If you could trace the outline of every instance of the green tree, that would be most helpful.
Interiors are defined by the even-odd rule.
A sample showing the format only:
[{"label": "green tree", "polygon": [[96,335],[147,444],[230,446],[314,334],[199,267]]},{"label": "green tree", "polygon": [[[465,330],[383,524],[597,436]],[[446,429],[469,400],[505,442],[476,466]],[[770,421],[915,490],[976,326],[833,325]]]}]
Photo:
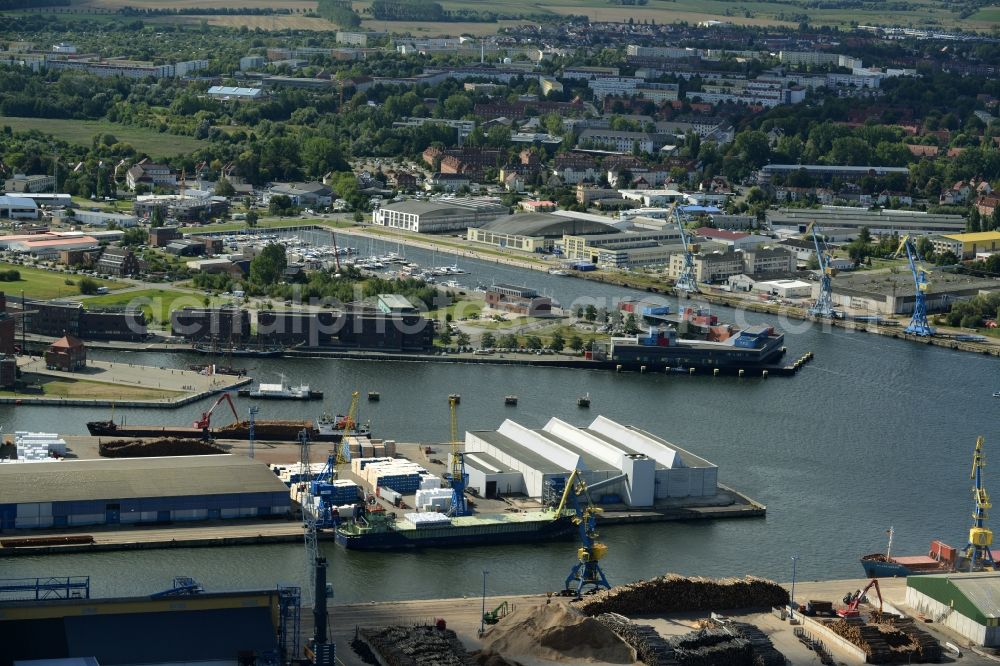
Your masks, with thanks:
[{"label": "green tree", "polygon": [[480,347],[483,349],[491,349],[497,346],[496,342],[496,338],[493,333],[489,332],[485,332],[481,337],[480,342]]},{"label": "green tree", "polygon": [[585,318],[589,322],[594,322],[597,317],[597,311],[595,306],[589,303],[585,308],[584,312]]},{"label": "green tree", "polygon": [[569,341],[569,345],[572,350],[576,352],[581,352],[584,348],[584,342],[582,338],[578,335],[574,335]]},{"label": "green tree", "polygon": [[624,329],[627,334],[635,334],[639,332],[639,328],[638,323],[636,317],[634,313],[629,313],[625,320],[624,325]]},{"label": "green tree", "polygon": [[466,347],[470,345],[471,341],[470,337],[465,331],[460,331],[456,336],[456,343],[462,347]]},{"label": "green tree", "polygon": [[446,346],[451,344],[452,340],[450,329],[447,325],[442,326],[438,336],[439,341]]},{"label": "green tree", "polygon": [[91,295],[96,294],[99,287],[98,283],[90,277],[84,277],[79,281],[78,286],[80,293],[84,295]]},{"label": "green tree", "polygon": [[526,337],[525,345],[528,349],[533,350],[541,350],[544,346],[542,341],[540,337],[535,335],[531,335]]},{"label": "green tree", "polygon": [[498,346],[501,348],[511,349],[515,349],[519,347],[519,342],[517,336],[512,334],[504,334],[498,341]]},{"label": "green tree", "polygon": [[566,341],[564,337],[557,331],[551,336],[549,344],[549,348],[557,352],[561,352],[566,346]]},{"label": "green tree", "polygon": [[153,228],[162,227],[165,222],[165,215],[164,208],[160,206],[155,206],[152,210],[150,218],[150,226]]},{"label": "green tree", "polygon": [[249,275],[251,282],[261,286],[268,286],[276,284],[287,266],[287,258],[284,246],[275,243],[271,243],[264,247],[260,254],[251,261]]},{"label": "green tree", "polygon": [[288,214],[294,211],[294,207],[291,198],[286,195],[274,195],[270,198],[269,207],[269,212],[273,215],[281,215]]},{"label": "green tree", "polygon": [[234,196],[236,192],[235,189],[228,179],[224,177],[220,177],[216,183],[215,189],[214,191],[216,196],[230,197]]},{"label": "green tree", "polygon": [[252,228],[256,227],[259,219],[258,213],[254,210],[249,210],[246,214],[246,221],[247,227]]}]

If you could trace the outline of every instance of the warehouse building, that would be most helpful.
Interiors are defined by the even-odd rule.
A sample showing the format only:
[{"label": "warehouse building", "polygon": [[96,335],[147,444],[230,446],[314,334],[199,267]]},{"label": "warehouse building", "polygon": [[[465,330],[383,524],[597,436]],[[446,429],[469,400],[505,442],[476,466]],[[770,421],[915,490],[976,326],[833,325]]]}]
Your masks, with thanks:
[{"label": "warehouse building", "polygon": [[[48,579],[7,580],[0,626],[0,666],[92,666],[198,664],[272,663],[265,658],[278,652],[283,606],[288,595],[285,589],[226,592],[202,592],[181,597],[159,594],[121,598],[89,598],[89,578],[74,576]],[[45,596],[37,595],[35,587],[39,582],[50,587],[40,588]],[[157,585],[156,576],[147,577],[146,585]]]},{"label": "warehouse building", "polygon": [[[832,282],[832,298],[835,306],[886,315],[899,314],[911,314],[914,310],[916,287],[909,271],[896,273],[872,272],[865,271],[851,274],[839,274]],[[979,294],[1000,289],[1000,281],[996,280],[933,270],[928,276],[929,287],[925,293],[927,312],[947,311],[954,302],[971,298]],[[819,282],[813,284],[813,299],[818,296]]]},{"label": "warehouse building", "polygon": [[229,455],[103,460],[68,460],[47,464],[0,464],[0,530],[29,529],[92,525],[107,525],[256,517],[286,514],[291,508],[287,487],[262,463]]},{"label": "warehouse building", "polygon": [[782,227],[790,227],[799,233],[804,233],[810,224],[814,224],[822,230],[828,241],[835,241],[839,239],[831,237],[831,230],[841,230],[848,229],[859,231],[864,226],[874,235],[897,233],[901,234],[960,233],[965,230],[965,218],[960,215],[940,214],[915,211],[889,210],[871,210],[863,208],[836,206],[824,206],[815,209],[795,208],[785,208],[767,211],[766,216],[768,224],[773,228]]},{"label": "warehouse building", "polygon": [[988,231],[984,232],[978,232],[942,235],[943,236],[933,236],[929,239],[936,253],[951,252],[960,259],[974,259],[981,255],[986,256],[1000,252],[1000,231]]},{"label": "warehouse building", "polygon": [[616,228],[610,225],[614,220],[607,218],[602,221],[541,212],[539,213],[525,213],[501,217],[478,228],[470,227],[467,231],[467,240],[504,248],[532,252],[551,251],[555,246],[557,240],[568,234],[576,235],[580,234],[597,235],[614,232]]},{"label": "warehouse building", "polygon": [[942,624],[978,646],[993,647],[1000,646],[1000,573],[992,572],[977,573],[959,573],[913,576],[907,577],[906,605],[937,623]]},{"label": "warehouse building", "polygon": [[717,493],[718,468],[713,464],[645,431],[599,416],[586,428],[576,427],[554,417],[541,429],[530,429],[507,419],[496,431],[474,431],[466,433],[464,458],[470,486],[486,497],[510,494],[522,494],[535,499],[558,496],[573,470],[580,470],[583,480],[589,484],[614,478],[620,480],[602,489],[600,497],[591,497],[596,502],[623,503],[635,507],[649,507],[660,501],[714,497]]},{"label": "warehouse building", "polygon": [[236,342],[245,340],[250,337],[251,330],[250,315],[247,310],[232,307],[210,308],[187,307],[171,311],[171,331],[172,335],[195,341],[211,339],[227,342]]},{"label": "warehouse building", "polygon": [[493,220],[509,214],[509,209],[494,199],[484,198],[452,198],[425,201],[410,200],[393,203],[375,210],[372,215],[372,224],[421,233],[436,233],[460,231],[464,232],[471,227],[480,227]]}]

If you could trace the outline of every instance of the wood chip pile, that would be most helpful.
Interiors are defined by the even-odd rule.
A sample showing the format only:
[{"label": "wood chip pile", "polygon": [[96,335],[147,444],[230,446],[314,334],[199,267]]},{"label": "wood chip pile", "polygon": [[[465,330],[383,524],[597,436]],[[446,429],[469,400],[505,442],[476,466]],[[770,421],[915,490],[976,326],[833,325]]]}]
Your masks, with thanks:
[{"label": "wood chip pile", "polygon": [[376,629],[360,629],[360,636],[368,643],[385,665],[392,666],[475,666],[476,660],[466,652],[454,631],[425,626],[408,627],[404,626],[389,626]]},{"label": "wood chip pile", "polygon": [[653,579],[615,587],[588,597],[575,607],[587,615],[598,615],[604,613],[615,613],[627,616],[654,613],[685,612],[699,610],[721,610],[751,608],[768,608],[787,605],[790,596],[786,590],[774,582],[756,577],[732,578],[717,580],[702,578],[689,578],[671,574]]},{"label": "wood chip pile", "polygon": [[99,442],[99,453],[100,457],[117,458],[126,458],[225,454],[226,450],[210,442],[196,439],[178,438],[165,438],[152,440],[116,440],[108,442]]},{"label": "wood chip pile", "polygon": [[872,618],[872,622],[868,623],[862,618],[850,618],[826,623],[827,627],[861,649],[866,653],[868,664],[936,662],[940,661],[942,654],[940,643],[923,630],[916,626],[912,619],[889,614],[876,614]]}]

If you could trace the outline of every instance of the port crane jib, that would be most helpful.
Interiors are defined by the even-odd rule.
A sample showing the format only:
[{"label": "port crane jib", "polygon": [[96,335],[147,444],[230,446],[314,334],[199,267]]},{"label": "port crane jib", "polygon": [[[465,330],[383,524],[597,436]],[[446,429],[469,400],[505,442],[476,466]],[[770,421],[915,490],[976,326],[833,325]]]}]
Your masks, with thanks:
[{"label": "port crane jib", "polygon": [[856,591],[845,596],[844,601],[847,606],[836,611],[837,615],[843,618],[858,617],[860,614],[858,607],[865,598],[868,591],[873,588],[877,595],[879,603],[878,611],[881,614],[883,610],[883,599],[880,590],[878,579],[872,579],[862,591]]},{"label": "port crane jib", "polygon": [[807,228],[806,233],[811,233],[820,270],[820,290],[815,304],[809,308],[808,313],[813,316],[829,318],[837,317],[838,313],[833,309],[832,290],[832,284],[833,270],[830,266],[830,256],[825,247],[825,240],[822,247],[821,246],[815,223],[810,223]]},{"label": "port crane jib", "polygon": [[927,317],[926,295],[930,285],[928,278],[928,271],[921,266],[919,254],[909,235],[904,235],[900,241],[898,248],[893,256],[898,257],[905,252],[913,278],[915,286],[915,292],[914,311],[909,325],[905,328],[903,332],[923,337],[935,336],[935,330],[930,326]]},{"label": "port crane jib", "polygon": [[991,549],[993,538],[992,531],[986,527],[986,521],[991,504],[990,498],[982,483],[982,471],[985,466],[985,461],[983,451],[984,438],[980,436],[977,440],[974,452],[972,471],[970,477],[974,482],[973,492],[975,505],[973,516],[974,521],[969,533],[969,541],[966,547],[965,557],[969,560],[969,571],[974,570],[978,567],[987,570],[992,570],[996,568]]},{"label": "port crane jib", "polygon": [[239,417],[237,411],[229,393],[225,392],[219,397],[207,412],[203,412],[200,418],[193,423],[193,427],[202,430],[207,433],[211,428],[211,418],[213,413],[218,406],[224,402],[228,403],[234,417],[234,422],[239,423]]},{"label": "port crane jib", "polygon": [[[598,540],[599,536],[596,527],[596,518],[604,511],[592,504],[587,484],[583,480],[578,469],[575,469],[567,481],[556,515],[561,518],[567,510],[567,505],[572,505],[572,522],[577,526],[581,544],[577,552],[578,563],[574,565],[565,581],[564,594],[580,598],[585,591],[592,592],[611,587],[600,565],[600,560],[604,558],[607,552],[607,546]],[[592,484],[591,489],[595,489],[623,480],[623,475]],[[586,497],[586,505],[581,504],[580,496]]]},{"label": "port crane jib", "polygon": [[680,233],[684,251],[684,266],[675,283],[675,290],[679,292],[685,292],[690,298],[690,293],[698,293],[698,289],[695,274],[695,269],[693,256],[686,232],[685,233],[684,224],[679,213],[677,203],[672,205],[670,213],[674,220]]},{"label": "port crane jib", "polygon": [[459,517],[472,515],[465,494],[465,490],[468,480],[464,464],[464,454],[459,451],[457,414],[457,408],[459,400],[457,396],[449,396],[450,418],[451,454],[449,481],[452,488],[452,503],[447,515]]}]

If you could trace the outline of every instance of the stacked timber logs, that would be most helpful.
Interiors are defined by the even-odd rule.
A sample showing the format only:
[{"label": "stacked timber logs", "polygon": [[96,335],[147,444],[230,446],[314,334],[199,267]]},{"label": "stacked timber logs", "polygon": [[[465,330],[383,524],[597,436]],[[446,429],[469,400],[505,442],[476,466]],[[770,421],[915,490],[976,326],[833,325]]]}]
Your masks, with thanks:
[{"label": "stacked timber logs", "polygon": [[639,660],[650,666],[672,666],[678,664],[674,657],[674,649],[652,626],[636,624],[625,617],[614,613],[605,613],[597,616],[596,620],[608,627],[613,631],[634,649]]},{"label": "stacked timber logs", "polygon": [[940,644],[925,632],[917,627],[911,619],[887,614],[883,615],[875,614],[873,618],[873,624],[867,623],[861,618],[852,618],[827,623],[827,627],[864,651],[867,656],[867,662],[875,664],[892,663],[937,662],[941,657]]},{"label": "stacked timber logs", "polygon": [[475,662],[474,658],[466,652],[454,631],[424,626],[411,627],[399,626],[389,626],[378,629],[360,629],[359,636],[369,644],[383,664],[390,666],[422,666],[428,664],[439,666],[474,666]]},{"label": "stacked timber logs", "polygon": [[705,578],[688,578],[673,574],[617,587],[588,597],[576,607],[587,615],[598,615],[604,613],[616,613],[628,616],[637,614],[749,608],[767,608],[786,605],[789,600],[788,592],[777,584],[769,580],[753,577],[714,580]]},{"label": "stacked timber logs", "polygon": [[674,648],[677,661],[684,666],[753,666],[754,662],[752,649],[750,643],[744,639],[735,637],[722,630],[706,628],[672,639],[671,643]]},{"label": "stacked timber logs", "polygon": [[203,440],[180,438],[165,438],[147,441],[143,440],[118,440],[99,443],[99,453],[100,457],[121,458],[153,457],[170,456],[202,455],[225,454],[226,450],[213,443]]},{"label": "stacked timber logs", "polygon": [[746,640],[750,643],[754,656],[754,665],[759,666],[783,666],[787,663],[784,655],[775,648],[770,638],[758,627],[749,623],[729,621],[722,625],[724,629],[737,636]]}]

